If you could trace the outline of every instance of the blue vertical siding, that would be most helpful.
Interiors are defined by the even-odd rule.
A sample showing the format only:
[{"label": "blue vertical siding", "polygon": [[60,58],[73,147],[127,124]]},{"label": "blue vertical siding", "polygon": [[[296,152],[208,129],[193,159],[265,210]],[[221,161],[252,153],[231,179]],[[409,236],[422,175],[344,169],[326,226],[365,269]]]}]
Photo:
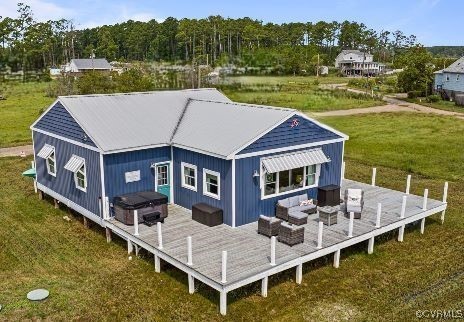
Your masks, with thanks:
[{"label": "blue vertical siding", "polygon": [[[339,139],[340,136],[298,115],[294,115],[274,129],[257,140],[238,153],[242,154],[267,150],[309,143],[324,141],[324,140]],[[291,126],[294,120],[298,122],[298,126]]]},{"label": "blue vertical siding", "polygon": [[[464,74],[460,74],[454,73],[444,72],[442,75],[442,80],[441,80],[443,87],[443,89],[450,91],[459,92],[464,92]],[[449,78],[448,82],[446,79],[447,75]],[[459,79],[457,81],[457,75],[459,75]],[[435,74],[435,78],[436,76],[440,74]]]},{"label": "blue vertical siding", "polygon": [[[275,207],[277,200],[304,193],[304,191],[294,193],[290,193],[282,196],[261,200],[261,194],[259,178],[253,178],[253,174],[256,169],[259,173],[260,167],[260,159],[269,155],[258,156],[236,160],[236,222],[237,226],[256,221],[261,214],[275,216]],[[321,171],[319,179],[319,186],[323,186],[333,184],[340,185],[340,181],[342,161],[343,141],[336,143],[319,146],[332,161],[321,166]],[[317,188],[312,188],[307,190],[308,195],[312,198],[317,198]]]},{"label": "blue vertical siding", "polygon": [[[231,225],[231,184],[232,180],[231,171],[231,161],[218,158],[178,148],[174,148],[174,197],[175,203],[189,209],[196,203],[203,202],[222,209],[224,214],[224,223]],[[208,196],[203,195],[203,168],[214,171],[219,172],[221,176],[220,191],[220,200],[215,199]],[[189,163],[197,166],[197,192],[182,187],[181,180],[181,162]]]},{"label": "blue vertical siding", "polygon": [[[56,177],[52,176],[47,173],[46,160],[36,156],[36,169],[38,182],[96,215],[101,217],[100,211],[101,183],[99,153],[46,135],[33,131],[34,147],[35,156],[46,143],[55,147],[56,169]],[[74,178],[74,173],[63,168],[73,154],[84,158],[86,162],[87,187],[86,192],[76,189]]]},{"label": "blue vertical siding", "polygon": [[[104,155],[105,183],[105,192],[111,203],[114,197],[123,194],[151,190],[155,190],[155,182],[154,169],[150,168],[151,164],[154,163],[170,161],[170,147],[161,147],[155,148]],[[140,170],[140,181],[125,183],[125,173]]]}]

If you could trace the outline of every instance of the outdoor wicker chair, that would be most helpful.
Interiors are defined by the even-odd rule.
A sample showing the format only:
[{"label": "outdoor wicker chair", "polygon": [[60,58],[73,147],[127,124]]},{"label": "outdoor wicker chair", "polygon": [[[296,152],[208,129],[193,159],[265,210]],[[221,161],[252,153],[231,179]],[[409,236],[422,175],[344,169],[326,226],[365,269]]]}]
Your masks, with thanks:
[{"label": "outdoor wicker chair", "polygon": [[345,192],[344,200],[345,208],[345,216],[349,216],[350,212],[354,212],[354,218],[356,219],[360,219],[361,217],[362,212],[364,203],[364,191],[361,189],[346,189]]},{"label": "outdoor wicker chair", "polygon": [[279,241],[290,246],[305,242],[304,241],[304,226],[300,226],[290,225],[284,222],[280,226],[280,228],[278,238]]}]

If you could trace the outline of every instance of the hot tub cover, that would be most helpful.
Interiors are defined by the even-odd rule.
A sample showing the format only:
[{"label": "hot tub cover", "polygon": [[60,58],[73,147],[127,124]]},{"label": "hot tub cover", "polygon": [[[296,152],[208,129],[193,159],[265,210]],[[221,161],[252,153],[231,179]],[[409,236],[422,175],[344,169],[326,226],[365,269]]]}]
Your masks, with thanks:
[{"label": "hot tub cover", "polygon": [[159,193],[155,191],[142,191],[144,192],[139,192],[121,195],[114,198],[114,204],[124,209],[130,210],[144,208],[144,207],[160,205],[168,203],[168,198],[166,195]]}]

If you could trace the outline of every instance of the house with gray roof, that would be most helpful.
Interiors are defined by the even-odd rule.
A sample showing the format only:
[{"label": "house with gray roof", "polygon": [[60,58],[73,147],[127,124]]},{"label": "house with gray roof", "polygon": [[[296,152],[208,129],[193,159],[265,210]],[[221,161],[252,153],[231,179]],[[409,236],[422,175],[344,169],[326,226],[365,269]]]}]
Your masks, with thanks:
[{"label": "house with gray roof", "polygon": [[118,94],[61,96],[31,126],[33,141],[37,186],[39,190],[103,226],[114,214],[113,204],[116,197],[130,193],[156,191],[167,196],[170,202],[190,210],[194,204],[203,203],[222,209],[223,223],[234,227],[256,221],[261,214],[273,216],[277,200],[305,193],[312,198],[317,198],[318,187],[335,185],[340,187],[344,146],[346,135],[293,109],[237,103],[233,102],[216,89],[189,90]]},{"label": "house with gray roof", "polygon": [[374,62],[372,54],[363,52],[359,50],[342,50],[335,60],[335,67],[339,69],[342,74],[348,76],[360,76],[365,75],[374,76],[383,73],[385,70],[385,64]]},{"label": "house with gray roof", "polygon": [[441,94],[443,98],[448,99],[455,99],[456,95],[460,95],[464,94],[464,57],[462,57],[446,68],[445,68],[434,73],[434,91]]},{"label": "house with gray roof", "polygon": [[80,73],[84,73],[90,71],[110,72],[112,69],[112,67],[106,59],[102,58],[89,58],[87,59],[72,59],[69,63],[65,68],[65,72],[74,73],[72,74]]}]

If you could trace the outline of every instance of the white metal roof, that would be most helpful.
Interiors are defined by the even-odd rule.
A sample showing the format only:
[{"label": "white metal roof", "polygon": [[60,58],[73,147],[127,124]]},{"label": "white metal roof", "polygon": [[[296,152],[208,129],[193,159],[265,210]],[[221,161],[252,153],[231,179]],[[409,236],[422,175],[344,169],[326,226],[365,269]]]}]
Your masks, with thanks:
[{"label": "white metal roof", "polygon": [[443,69],[444,72],[457,73],[464,73],[464,57],[461,57],[449,66],[447,68]]},{"label": "white metal roof", "polygon": [[78,156],[74,155],[72,155],[72,156],[68,161],[64,167],[65,169],[75,173],[84,165],[85,161],[84,159]]},{"label": "white metal roof", "polygon": [[37,156],[41,158],[46,159],[54,152],[54,147],[50,145],[47,144],[46,143],[38,153]]},{"label": "white metal roof", "polygon": [[288,170],[316,164],[320,164],[330,162],[330,160],[323,152],[321,148],[316,148],[314,149],[306,150],[280,155],[274,157],[270,157],[262,159],[262,163],[267,173],[276,173],[276,172]]},{"label": "white metal roof", "polygon": [[96,58],[92,59],[90,58],[88,59],[72,59],[70,63],[74,63],[76,67],[80,70],[91,69],[99,69],[110,70],[112,67],[105,58]]},{"label": "white metal roof", "polygon": [[243,145],[257,137],[268,129],[280,123],[295,114],[295,110],[229,102],[222,102],[199,100],[191,100],[186,109],[179,126],[173,137],[172,142],[174,145],[194,148],[206,152],[224,157],[228,156]]},{"label": "white metal roof", "polygon": [[169,144],[173,132],[180,118],[189,98],[207,99],[221,101],[231,101],[216,89],[200,89],[198,90],[164,91],[140,93],[96,95],[80,95],[59,97],[59,100],[97,146],[105,152],[146,147],[163,144]]}]

